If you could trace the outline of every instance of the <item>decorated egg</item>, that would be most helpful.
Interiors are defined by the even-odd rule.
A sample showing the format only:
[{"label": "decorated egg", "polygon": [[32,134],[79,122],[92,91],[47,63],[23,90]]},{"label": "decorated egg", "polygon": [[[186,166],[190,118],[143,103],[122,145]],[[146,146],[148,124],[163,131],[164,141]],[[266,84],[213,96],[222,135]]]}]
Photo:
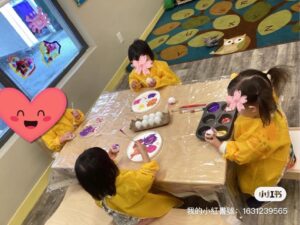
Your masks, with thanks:
[{"label": "decorated egg", "polygon": [[176,103],[176,99],[173,97],[169,97],[168,102],[168,104],[172,105]]},{"label": "decorated egg", "polygon": [[148,120],[148,122],[149,126],[153,126],[154,124],[154,118],[150,117]]},{"label": "decorated egg", "polygon": [[148,125],[148,120],[142,120],[142,127],[146,128]]},{"label": "decorated egg", "polygon": [[141,121],[137,121],[135,122],[135,126],[137,129],[141,129],[142,127],[142,122]]},{"label": "decorated egg", "polygon": [[154,118],[155,116],[154,112],[153,114],[152,112],[150,115],[149,113],[149,118]]},{"label": "decorated egg", "polygon": [[161,117],[157,116],[154,118],[154,123],[158,125],[161,123]]},{"label": "decorated egg", "polygon": [[158,117],[156,116],[161,117],[163,116],[162,112],[159,111],[155,113],[155,117]]}]

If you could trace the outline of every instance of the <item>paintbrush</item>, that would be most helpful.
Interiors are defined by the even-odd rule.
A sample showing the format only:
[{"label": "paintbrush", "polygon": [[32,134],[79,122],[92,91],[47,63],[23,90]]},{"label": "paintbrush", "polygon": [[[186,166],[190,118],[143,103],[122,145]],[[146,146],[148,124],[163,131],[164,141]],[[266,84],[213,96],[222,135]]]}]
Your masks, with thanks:
[{"label": "paintbrush", "polygon": [[130,136],[126,134],[122,128],[118,130],[129,139],[134,142],[135,142]]}]

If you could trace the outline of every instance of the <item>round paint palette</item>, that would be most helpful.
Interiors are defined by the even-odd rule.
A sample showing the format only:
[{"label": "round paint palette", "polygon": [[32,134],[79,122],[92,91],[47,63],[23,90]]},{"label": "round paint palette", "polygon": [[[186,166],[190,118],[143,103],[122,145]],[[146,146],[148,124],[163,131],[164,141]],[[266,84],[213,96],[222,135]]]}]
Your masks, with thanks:
[{"label": "round paint palette", "polygon": [[[134,141],[140,141],[146,148],[148,152],[150,158],[154,157],[160,150],[162,145],[162,139],[159,133],[154,131],[146,131],[148,132],[144,132],[138,135],[133,138]],[[135,143],[132,141],[131,141],[127,149],[127,155],[129,159],[135,162],[143,162],[142,157],[137,148]]]},{"label": "round paint palette", "polygon": [[136,97],[132,103],[132,110],[137,113],[142,113],[147,111],[151,109],[157,105],[159,103],[160,99],[160,94],[158,91],[150,90],[152,91],[148,91],[141,94],[137,97]]}]

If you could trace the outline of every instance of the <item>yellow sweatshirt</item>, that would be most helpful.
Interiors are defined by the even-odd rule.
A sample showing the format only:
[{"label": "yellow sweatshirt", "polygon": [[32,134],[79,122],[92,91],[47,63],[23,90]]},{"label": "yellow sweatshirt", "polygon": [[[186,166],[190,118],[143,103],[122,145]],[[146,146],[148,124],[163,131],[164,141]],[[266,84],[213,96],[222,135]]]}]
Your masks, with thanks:
[{"label": "yellow sweatshirt", "polygon": [[121,212],[121,213],[140,218],[153,218],[160,217],[168,213],[170,209],[176,206],[179,206],[183,203],[178,199],[169,195],[161,194],[156,194],[148,193],[153,183],[156,174],[159,169],[159,166],[156,161],[152,161],[144,164],[139,170],[121,171],[116,180],[116,194],[110,198],[106,196],[105,201],[109,208]]},{"label": "yellow sweatshirt", "polygon": [[63,148],[63,144],[61,144],[59,138],[67,132],[73,132],[79,124],[81,124],[84,119],[84,115],[80,110],[76,110],[80,113],[80,118],[78,119],[75,118],[72,113],[73,109],[66,109],[65,113],[62,117],[47,133],[42,136],[43,141],[50,150],[55,151],[59,151]]},{"label": "yellow sweatshirt", "polygon": [[178,84],[181,82],[178,76],[171,70],[166,62],[154,60],[153,65],[150,70],[150,74],[145,75],[143,74],[137,74],[133,68],[132,72],[129,75],[129,84],[130,88],[134,91],[138,91],[141,89],[139,88],[133,90],[131,87],[131,82],[135,80],[137,82],[141,85],[141,88],[147,88],[148,86],[147,82],[146,81],[147,78],[151,78],[155,80],[156,82],[155,89],[165,86]]},{"label": "yellow sweatshirt", "polygon": [[288,130],[288,125],[285,117],[283,113],[277,111],[273,114],[270,125],[264,127],[260,118],[251,118],[239,115],[234,124],[234,128],[233,141],[229,141],[227,142],[225,155],[226,159],[236,162],[238,165],[238,180],[241,191],[248,194],[253,195],[256,188],[263,186],[276,186],[283,174],[289,159],[289,157],[291,142]]}]

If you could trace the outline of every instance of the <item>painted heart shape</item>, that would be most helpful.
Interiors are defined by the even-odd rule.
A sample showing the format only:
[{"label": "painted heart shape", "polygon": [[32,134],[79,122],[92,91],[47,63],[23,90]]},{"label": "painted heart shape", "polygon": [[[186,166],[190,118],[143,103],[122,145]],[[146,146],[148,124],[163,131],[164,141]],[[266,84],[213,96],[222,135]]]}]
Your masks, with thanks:
[{"label": "painted heart shape", "polygon": [[48,88],[39,93],[32,101],[28,100],[26,96],[18,90],[14,88],[5,88],[0,91],[0,118],[15,132],[24,139],[30,142],[32,142],[48,131],[62,116],[66,110],[67,100],[65,95],[59,88]]}]

